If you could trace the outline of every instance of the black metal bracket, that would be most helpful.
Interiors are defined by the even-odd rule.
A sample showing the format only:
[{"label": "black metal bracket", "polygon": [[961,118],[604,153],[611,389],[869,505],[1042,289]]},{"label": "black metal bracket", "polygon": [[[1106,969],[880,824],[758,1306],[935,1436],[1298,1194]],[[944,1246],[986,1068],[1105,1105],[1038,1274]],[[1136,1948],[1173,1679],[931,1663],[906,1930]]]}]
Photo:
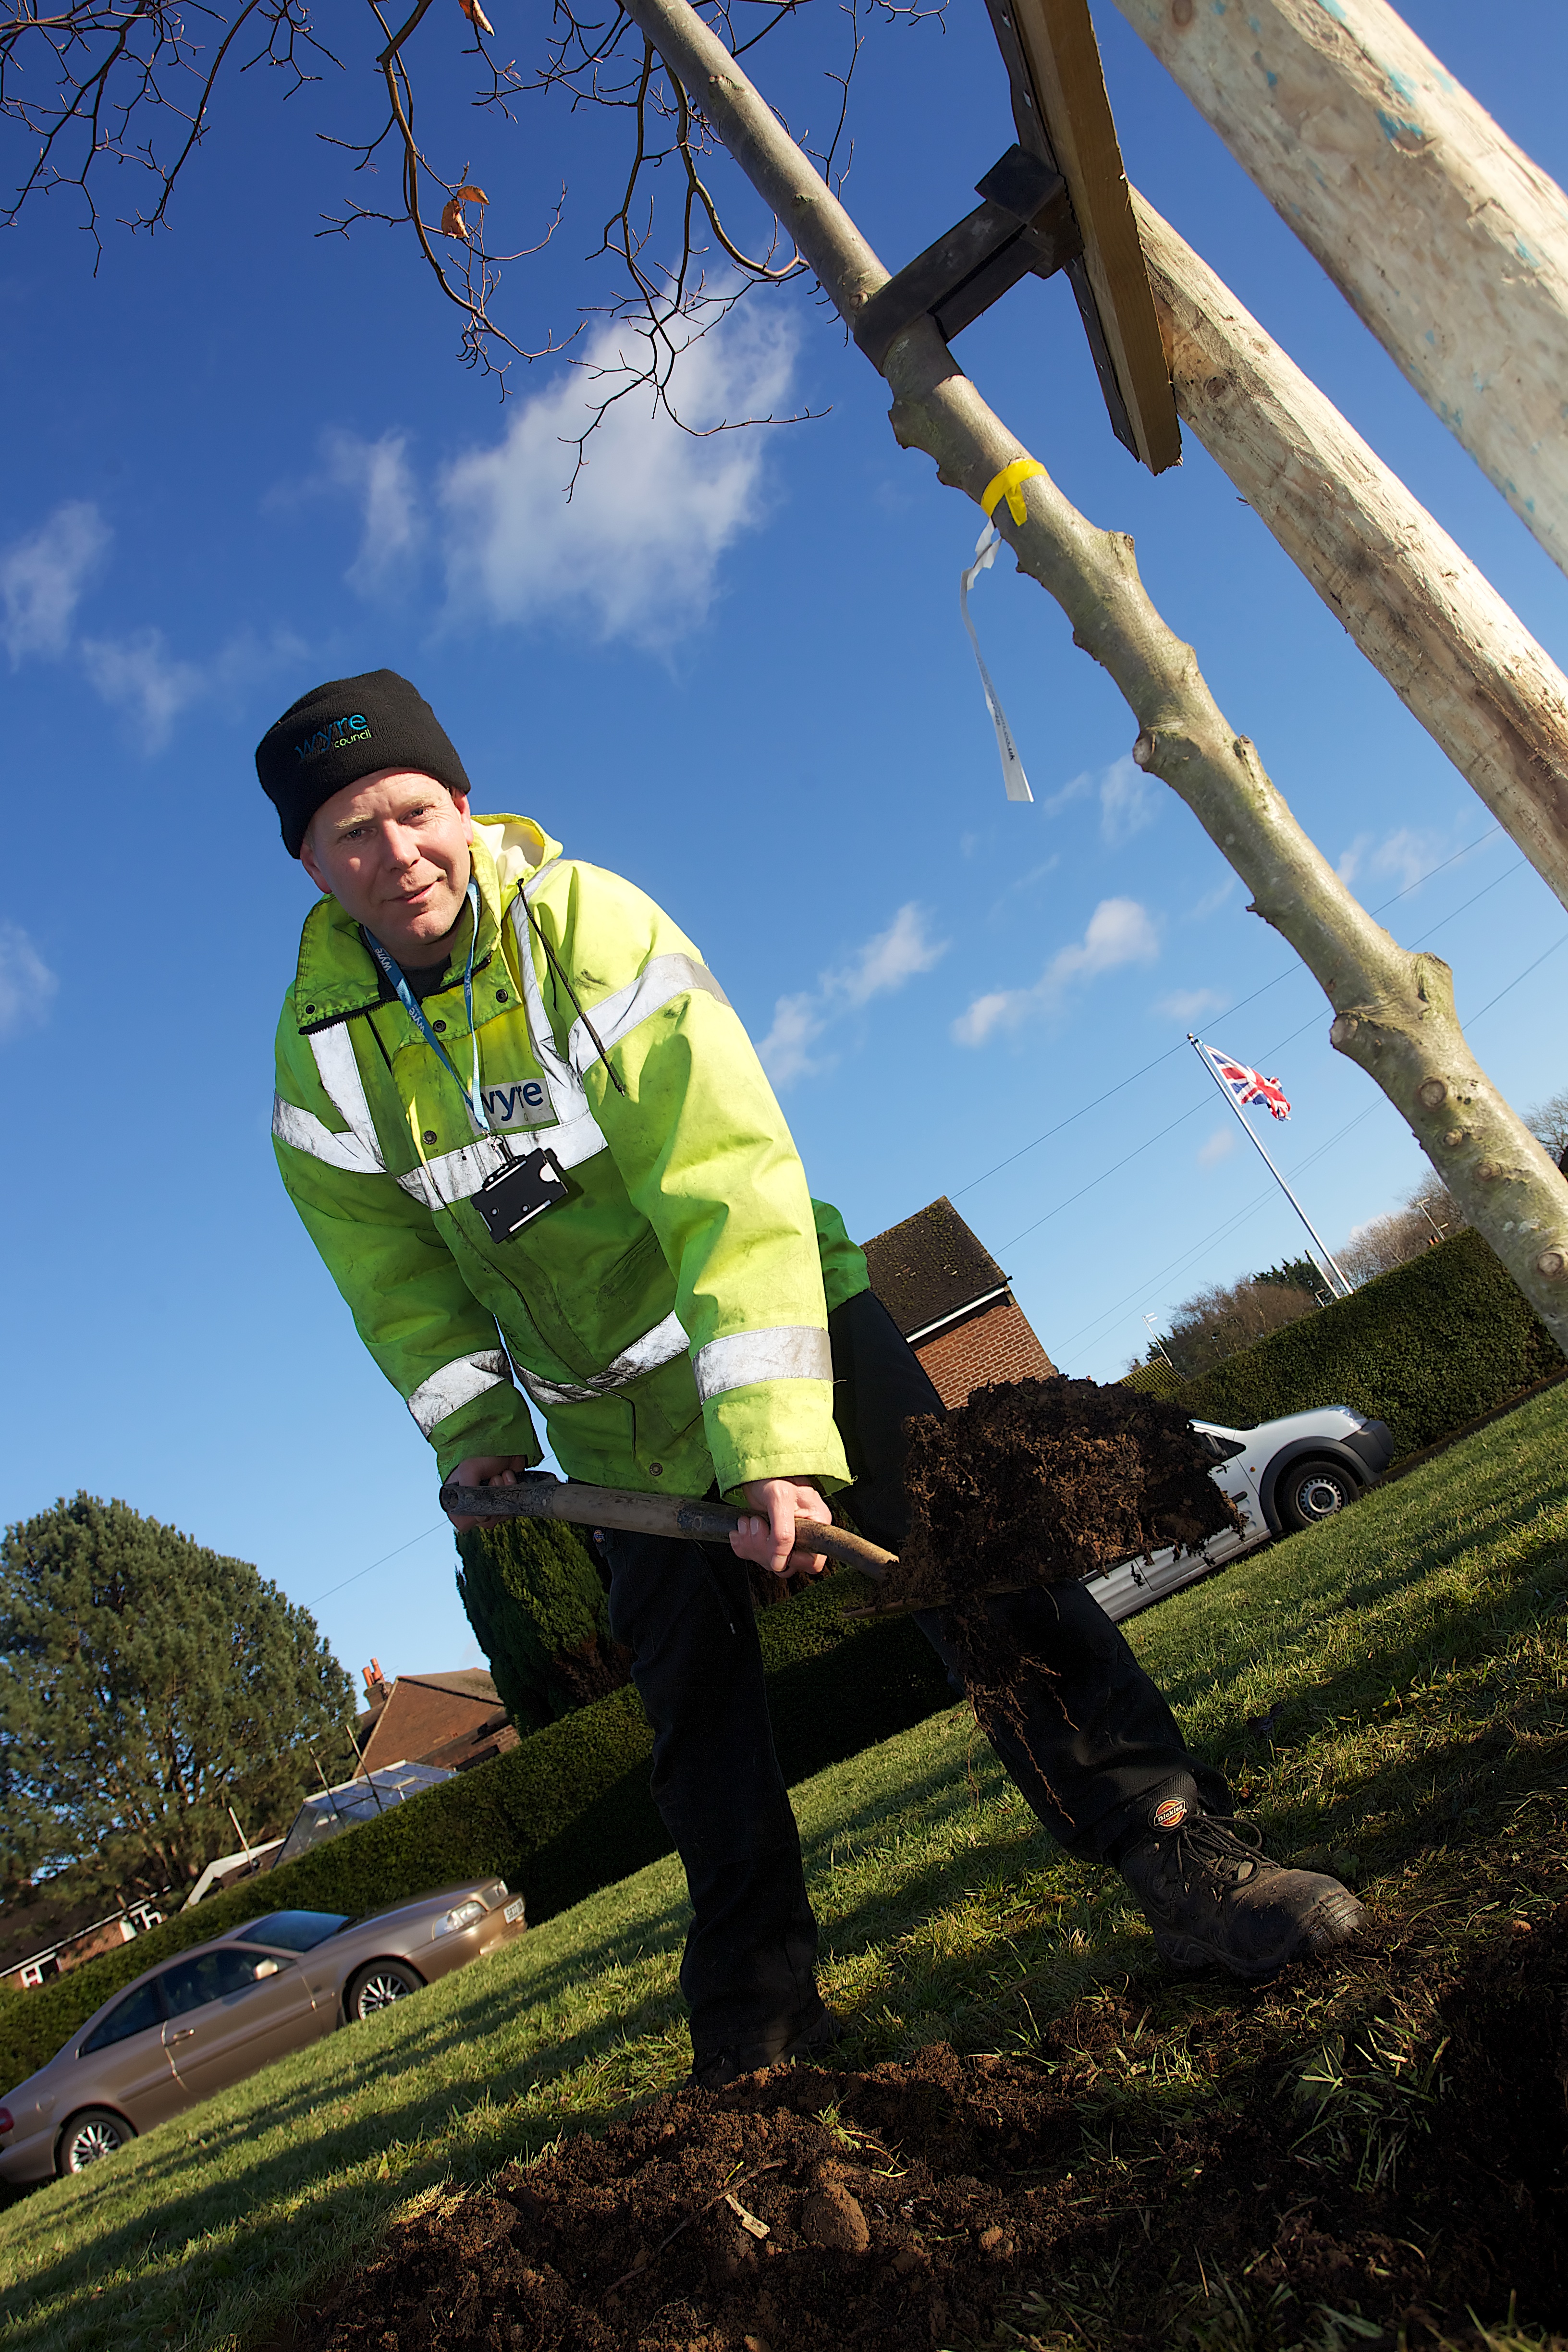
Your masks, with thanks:
[{"label": "black metal bracket", "polygon": [[1021,145],[1014,144],[975,187],[984,202],[952,230],[889,280],[866,304],[854,329],[857,343],[879,371],[894,339],[919,318],[930,315],[946,341],[954,337],[1029,273],[1047,278],[1081,256],[1083,246],[1063,176]]}]

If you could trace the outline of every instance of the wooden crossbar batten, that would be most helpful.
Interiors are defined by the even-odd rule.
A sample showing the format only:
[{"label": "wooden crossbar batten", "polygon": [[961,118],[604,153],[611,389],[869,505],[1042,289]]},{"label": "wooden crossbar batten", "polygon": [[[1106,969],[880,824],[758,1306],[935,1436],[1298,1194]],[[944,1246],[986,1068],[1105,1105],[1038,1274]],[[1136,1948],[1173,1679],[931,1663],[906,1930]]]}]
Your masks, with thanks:
[{"label": "wooden crossbar batten", "polygon": [[1154,473],[1181,461],[1181,434],[1173,392],[1087,0],[987,0],[988,10],[1012,86],[1015,121],[1021,143],[1063,173],[1083,244],[1082,256],[1068,267],[1117,436]]}]

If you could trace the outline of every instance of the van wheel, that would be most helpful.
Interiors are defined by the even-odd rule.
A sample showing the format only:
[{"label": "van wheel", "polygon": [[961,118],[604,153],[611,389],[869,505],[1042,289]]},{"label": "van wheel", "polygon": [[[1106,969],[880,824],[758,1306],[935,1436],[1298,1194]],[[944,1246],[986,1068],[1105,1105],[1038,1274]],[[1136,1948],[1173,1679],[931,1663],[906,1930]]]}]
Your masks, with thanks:
[{"label": "van wheel", "polygon": [[123,2117],[107,2109],[89,2108],[69,2119],[57,2144],[57,2170],[61,2176],[79,2173],[127,2144],[136,2134]]},{"label": "van wheel", "polygon": [[1300,1531],[1334,1517],[1354,1500],[1361,1491],[1359,1482],[1337,1462],[1310,1458],[1291,1465],[1279,1482],[1276,1496],[1279,1516],[1287,1530]]},{"label": "van wheel", "polygon": [[363,2021],[422,1989],[425,1980],[411,1968],[400,1962],[383,1961],[371,1964],[353,1979],[345,1996],[345,2010],[351,2021]]}]

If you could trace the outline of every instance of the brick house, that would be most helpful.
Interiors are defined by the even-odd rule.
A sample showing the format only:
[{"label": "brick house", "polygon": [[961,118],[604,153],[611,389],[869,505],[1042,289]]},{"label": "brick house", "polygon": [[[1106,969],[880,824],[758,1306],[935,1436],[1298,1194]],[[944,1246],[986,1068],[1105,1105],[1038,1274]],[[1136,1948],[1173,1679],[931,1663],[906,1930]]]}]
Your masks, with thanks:
[{"label": "brick house", "polygon": [[101,1895],[83,1901],[71,1899],[72,1873],[66,1871],[58,1879],[29,1889],[0,1916],[0,1990],[27,1990],[156,1927],[184,1898],[165,1889],[159,1895],[121,1904],[108,1915],[100,1914]]},{"label": "brick house", "polygon": [[956,1407],[977,1387],[992,1382],[1055,1376],[1056,1369],[1011,1293],[1007,1277],[944,1196],[864,1244],[872,1287],[912,1347],[946,1405]]},{"label": "brick house", "polygon": [[360,1718],[360,1759],[355,1776],[399,1762],[419,1762],[461,1771],[517,1746],[520,1736],[510,1721],[491,1677],[485,1670],[461,1669],[419,1675],[399,1675],[388,1685],[374,1660],[363,1675],[369,1705]]}]

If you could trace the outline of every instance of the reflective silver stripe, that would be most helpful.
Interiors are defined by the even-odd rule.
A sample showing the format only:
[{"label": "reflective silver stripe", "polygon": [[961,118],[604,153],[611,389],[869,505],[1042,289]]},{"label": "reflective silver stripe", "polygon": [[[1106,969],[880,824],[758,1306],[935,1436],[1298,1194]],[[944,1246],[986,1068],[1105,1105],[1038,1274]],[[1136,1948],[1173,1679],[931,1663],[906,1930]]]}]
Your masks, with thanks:
[{"label": "reflective silver stripe", "polygon": [[[395,1179],[400,1187],[433,1211],[452,1207],[458,1202],[470,1197],[512,1157],[501,1141],[486,1137],[433,1158]],[[548,1137],[551,1130],[535,1130],[520,1140],[519,1155],[534,1146],[541,1133]]]},{"label": "reflective silver stripe", "polygon": [[309,1040],[321,1084],[376,1171],[384,1170],[384,1163],[346,1023],[339,1023],[312,1034]]},{"label": "reflective silver stripe", "polygon": [[[535,1055],[549,1080],[552,1103],[559,1118],[556,1126],[530,1130],[531,1145],[552,1149],[563,1169],[577,1166],[608,1147],[594,1117],[579,1075],[556,1049],[533,962],[531,936],[523,902],[524,892],[518,892],[510,912],[517,944],[525,1010]],[[541,877],[537,875],[528,887],[530,895]]]},{"label": "reflective silver stripe", "polygon": [[695,992],[707,992],[726,1007],[730,1003],[719,982],[702,963],[682,952],[653,957],[635,980],[592,1008],[586,1017],[574,1023],[568,1038],[568,1054],[574,1070],[580,1076],[599,1056],[588,1022],[606,1054],[654,1013],[677,997]]},{"label": "reflective silver stripe", "polygon": [[519,1365],[516,1369],[519,1380],[531,1399],[542,1406],[586,1402],[621,1388],[644,1374],[660,1367],[684,1353],[689,1346],[687,1333],[674,1311],[622,1352],[600,1373],[591,1376],[581,1384],[552,1382]]},{"label": "reflective silver stripe", "polygon": [[379,1153],[371,1152],[352,1130],[342,1133],[331,1131],[315,1116],[275,1095],[272,1130],[275,1137],[331,1167],[348,1172],[372,1174],[384,1172]]},{"label": "reflective silver stripe", "polygon": [[407,1401],[409,1410],[423,1433],[428,1438],[442,1421],[496,1385],[510,1385],[510,1369],[506,1355],[499,1350],[479,1352],[452,1360],[420,1384]]},{"label": "reflective silver stripe", "polygon": [[775,1327],[730,1335],[708,1343],[697,1352],[694,1362],[699,1396],[702,1402],[737,1388],[777,1380],[816,1380],[831,1382],[833,1376],[829,1340],[826,1330],[816,1327]]}]

